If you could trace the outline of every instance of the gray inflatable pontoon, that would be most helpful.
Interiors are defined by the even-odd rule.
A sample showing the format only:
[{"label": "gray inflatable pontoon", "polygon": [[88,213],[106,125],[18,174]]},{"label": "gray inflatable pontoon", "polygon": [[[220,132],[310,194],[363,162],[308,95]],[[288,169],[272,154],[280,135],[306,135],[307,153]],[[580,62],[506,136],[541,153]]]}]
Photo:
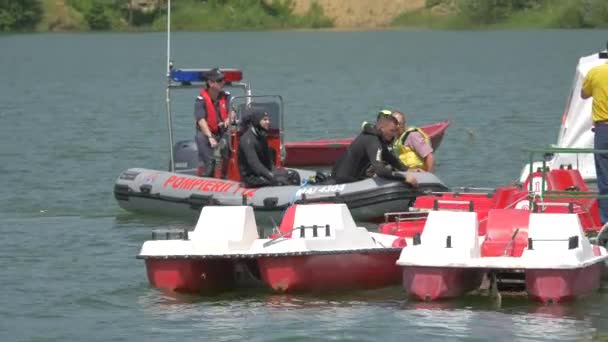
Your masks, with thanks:
[{"label": "gray inflatable pontoon", "polygon": [[[119,205],[129,211],[160,215],[170,215],[193,221],[197,219],[202,207],[209,205],[239,206],[245,204],[253,207],[258,222],[263,224],[272,223],[269,218],[278,222],[286,208],[293,203],[316,203],[320,202],[345,203],[356,220],[363,221],[381,220],[386,212],[407,210],[418,194],[429,191],[448,191],[439,179],[430,173],[414,173],[419,185],[416,189],[401,181],[391,181],[377,177],[347,184],[290,186],[277,186],[252,189],[244,188],[238,181],[239,177],[237,156],[239,137],[238,127],[228,129],[229,137],[225,146],[229,149],[230,160],[228,164],[227,177],[233,180],[199,177],[195,175],[200,164],[196,144],[191,140],[180,141],[174,144],[170,99],[172,89],[199,89],[205,85],[204,76],[208,69],[178,69],[167,63],[167,116],[170,150],[168,171],[134,168],[124,171],[117,179],[114,188],[114,195]],[[223,69],[226,76],[226,86],[245,90],[245,96],[231,96],[230,106],[239,121],[254,109],[262,110],[269,114],[271,125],[267,135],[273,166],[282,167],[285,158],[282,97],[277,95],[252,95],[249,84],[242,81],[242,72],[237,69]],[[315,171],[295,170],[301,179],[317,179]]]},{"label": "gray inflatable pontoon", "polygon": [[251,205],[259,222],[270,223],[270,217],[278,223],[283,212],[292,203],[314,203],[323,202],[347,204],[355,220],[364,221],[381,220],[385,212],[402,211],[408,208],[417,195],[430,191],[447,191],[445,185],[432,173],[412,173],[417,179],[419,184],[416,189],[401,181],[392,181],[376,177],[352,183],[329,185],[277,186],[258,188],[243,188],[239,182],[223,179],[199,177],[191,175],[139,168],[132,168],[123,172],[116,181],[114,188],[114,196],[121,207],[129,211],[154,214],[180,216],[190,220],[196,219],[202,207],[209,205]]}]

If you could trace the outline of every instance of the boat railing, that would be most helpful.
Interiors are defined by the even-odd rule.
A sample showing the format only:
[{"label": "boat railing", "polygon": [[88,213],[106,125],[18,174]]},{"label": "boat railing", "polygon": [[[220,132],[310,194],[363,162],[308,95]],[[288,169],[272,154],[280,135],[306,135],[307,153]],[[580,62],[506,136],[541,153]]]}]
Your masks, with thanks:
[{"label": "boat railing", "polygon": [[319,237],[319,230],[324,230],[324,236],[329,238],[330,234],[330,225],[328,224],[322,225],[318,225],[310,225],[308,226],[302,225],[294,227],[290,230],[282,232],[282,233],[270,240],[266,242],[261,245],[265,248],[277,242],[284,241],[286,236],[296,231],[300,230],[300,238],[306,238],[306,230],[312,230],[312,237],[314,238]]},{"label": "boat railing", "polygon": [[415,221],[427,216],[431,210],[436,211],[442,209],[439,204],[466,205],[466,209],[452,208],[443,208],[444,210],[455,211],[467,211],[471,212],[474,211],[474,202],[471,200],[460,201],[458,200],[447,200],[435,199],[433,202],[433,209],[421,208],[410,208],[410,211],[396,212],[389,212],[384,214],[385,223],[391,222],[395,222],[399,225],[399,222],[410,221]]},{"label": "boat railing", "polygon": [[538,212],[539,208],[540,208],[541,212],[544,208],[549,207],[567,207],[568,209],[568,213],[574,213],[574,210],[575,206],[579,206],[578,204],[571,202],[534,202],[532,209],[534,212]]},{"label": "boat railing", "polygon": [[[458,200],[443,200],[435,199],[433,202],[433,210],[439,210],[440,208],[440,204],[464,205],[466,205],[468,210],[466,210],[471,212],[474,211],[474,202],[471,200],[466,201]],[[450,208],[449,210],[455,210],[462,211],[462,210]]]},{"label": "boat railing", "polygon": [[579,244],[579,236],[575,235],[573,236],[568,237],[570,238],[554,239],[538,239],[528,238],[528,245],[527,249],[529,250],[533,250],[534,246],[533,242],[535,241],[540,242],[561,242],[568,241],[568,248],[569,250],[573,249],[578,248]]},{"label": "boat railing", "polygon": [[494,188],[478,187],[465,186],[462,186],[458,187],[452,188],[452,192],[451,190],[450,193],[456,193],[475,194],[483,195],[486,194],[491,194],[496,191],[495,190]]},{"label": "boat railing", "polygon": [[[572,187],[566,190],[546,190],[547,182],[547,174],[550,170],[547,166],[547,158],[542,158],[542,166],[535,171],[533,162],[535,155],[540,154],[545,156],[557,153],[564,154],[608,154],[608,150],[604,150],[583,148],[570,148],[550,147],[552,148],[532,149],[525,149],[529,154],[529,173],[528,190],[529,208],[533,209],[536,204],[545,203],[544,198],[557,199],[578,199],[593,198],[597,199],[604,198],[608,198],[608,195],[601,195],[596,191],[582,191],[577,187]],[[541,178],[540,186],[534,190],[534,182],[532,182],[532,175],[536,172],[541,172]],[[538,202],[534,201],[537,197],[541,200]]]},{"label": "boat railing", "polygon": [[189,240],[189,232],[187,228],[182,229],[172,228],[166,229],[156,229],[152,231],[152,240]]},{"label": "boat railing", "polygon": [[411,208],[417,210],[413,211],[391,212],[384,213],[385,223],[391,222],[391,217],[394,222],[410,221],[414,221],[418,220],[422,217],[428,216],[429,210],[417,208]]},{"label": "boat railing", "polygon": [[481,193],[493,192],[496,190],[493,188],[479,187],[461,186],[460,187],[456,187],[452,189],[457,189],[465,192],[468,193],[477,191]]},{"label": "boat railing", "polygon": [[423,191],[420,195],[429,196],[434,196],[451,195],[455,196],[464,195],[475,195],[486,196],[491,197],[495,191],[495,189],[483,188],[458,187],[457,187],[452,189],[449,191]]}]

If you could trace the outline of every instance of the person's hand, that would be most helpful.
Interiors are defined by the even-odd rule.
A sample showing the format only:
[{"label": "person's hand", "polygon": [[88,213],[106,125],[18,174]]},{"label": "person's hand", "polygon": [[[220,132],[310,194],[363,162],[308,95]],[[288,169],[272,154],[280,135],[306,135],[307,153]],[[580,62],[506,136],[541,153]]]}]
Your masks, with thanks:
[{"label": "person's hand", "polygon": [[215,148],[218,144],[215,138],[213,137],[209,137],[209,141],[211,148]]},{"label": "person's hand", "polygon": [[229,118],[227,119],[223,122],[223,124],[224,128],[228,128],[230,124],[230,118]]},{"label": "person's hand", "polygon": [[416,177],[410,174],[406,174],[405,178],[405,182],[411,184],[413,186],[417,186],[418,184]]},{"label": "person's hand", "polygon": [[270,181],[270,183],[274,185],[278,185],[277,182],[275,175],[271,172],[269,172],[269,173],[263,176],[261,176],[262,179],[266,179],[266,180]]}]

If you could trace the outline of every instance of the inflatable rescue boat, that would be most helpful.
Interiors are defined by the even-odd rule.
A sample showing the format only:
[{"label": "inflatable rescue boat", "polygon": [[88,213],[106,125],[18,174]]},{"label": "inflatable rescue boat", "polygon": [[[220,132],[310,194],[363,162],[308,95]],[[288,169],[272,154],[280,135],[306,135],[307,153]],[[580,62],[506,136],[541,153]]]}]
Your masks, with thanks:
[{"label": "inflatable rescue boat", "polygon": [[[278,221],[285,210],[291,203],[312,203],[319,202],[346,203],[356,221],[382,220],[384,212],[401,210],[410,206],[415,198],[422,192],[447,190],[446,186],[432,173],[413,173],[419,183],[416,189],[402,181],[392,181],[376,177],[346,184],[322,185],[321,174],[313,171],[291,169],[291,174],[296,175],[294,185],[274,186],[259,188],[245,188],[241,186],[238,165],[239,132],[237,127],[230,127],[225,142],[229,157],[225,163],[217,162],[214,178],[197,176],[201,171],[193,142],[184,141],[173,144],[171,106],[167,106],[171,149],[169,171],[138,168],[127,169],[120,174],[114,185],[114,196],[120,206],[126,210],[151,214],[172,215],[196,220],[202,207],[210,205],[219,206],[235,206],[246,205],[254,208],[258,222],[264,222],[265,218],[270,217]],[[242,82],[242,71],[234,69],[223,69],[227,86],[244,88],[246,96],[232,96],[231,105],[238,119],[245,117],[252,110],[263,110],[269,114],[271,124],[267,138],[274,166],[279,169],[284,167],[285,151],[283,139],[283,102],[280,96],[271,95],[251,96],[248,84]],[[175,89],[198,89],[204,85],[203,76],[208,69],[175,69],[170,65],[167,101],[170,102],[170,90]]]}]

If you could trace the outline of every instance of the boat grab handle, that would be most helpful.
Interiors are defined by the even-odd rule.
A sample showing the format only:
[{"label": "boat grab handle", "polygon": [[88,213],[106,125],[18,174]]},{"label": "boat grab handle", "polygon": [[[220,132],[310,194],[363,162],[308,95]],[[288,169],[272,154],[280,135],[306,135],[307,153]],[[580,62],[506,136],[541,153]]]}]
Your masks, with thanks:
[{"label": "boat grab handle", "polygon": [[535,210],[538,206],[543,207],[550,207],[548,206],[557,207],[568,207],[568,213],[573,213],[574,211],[574,203],[572,202],[566,202],[568,203],[560,202],[535,202],[534,205]]},{"label": "boat grab handle", "polygon": [[573,236],[572,236],[567,239],[536,239],[528,238],[528,250],[532,250],[534,249],[533,245],[533,241],[555,242],[568,241],[568,248],[569,250],[574,249],[579,247],[579,237],[575,235]]},{"label": "boat grab handle", "polygon": [[493,192],[497,189],[486,187],[475,187],[463,186],[459,186],[461,187],[456,187],[452,189],[457,189],[465,191],[471,191],[469,190],[488,192]]},{"label": "boat grab handle", "polygon": [[[394,217],[396,221],[402,221],[417,220],[421,218],[421,217],[425,217],[428,216],[428,211],[423,211],[417,210],[419,211],[414,211],[392,212],[388,212],[384,214],[385,222],[385,223],[389,222],[389,218]],[[413,216],[415,217],[410,217]]]},{"label": "boat grab handle", "polygon": [[[300,238],[305,238],[305,230],[308,228],[312,228],[313,233],[313,237],[318,237],[318,228],[325,227],[325,235],[326,237],[330,236],[330,226],[331,225],[327,224],[323,226],[314,225],[310,226],[306,226],[302,225],[298,227],[295,227],[288,231],[282,233],[278,236],[269,241],[265,242],[262,246],[265,248],[275,243],[280,239],[293,232],[300,229]],[[280,240],[283,241],[285,240]]]},{"label": "boat grab handle", "polygon": [[433,203],[433,210],[439,210],[439,204],[468,204],[468,211],[472,212],[473,210],[474,212],[474,206],[473,201],[467,201],[447,200],[439,200],[435,199]]}]

